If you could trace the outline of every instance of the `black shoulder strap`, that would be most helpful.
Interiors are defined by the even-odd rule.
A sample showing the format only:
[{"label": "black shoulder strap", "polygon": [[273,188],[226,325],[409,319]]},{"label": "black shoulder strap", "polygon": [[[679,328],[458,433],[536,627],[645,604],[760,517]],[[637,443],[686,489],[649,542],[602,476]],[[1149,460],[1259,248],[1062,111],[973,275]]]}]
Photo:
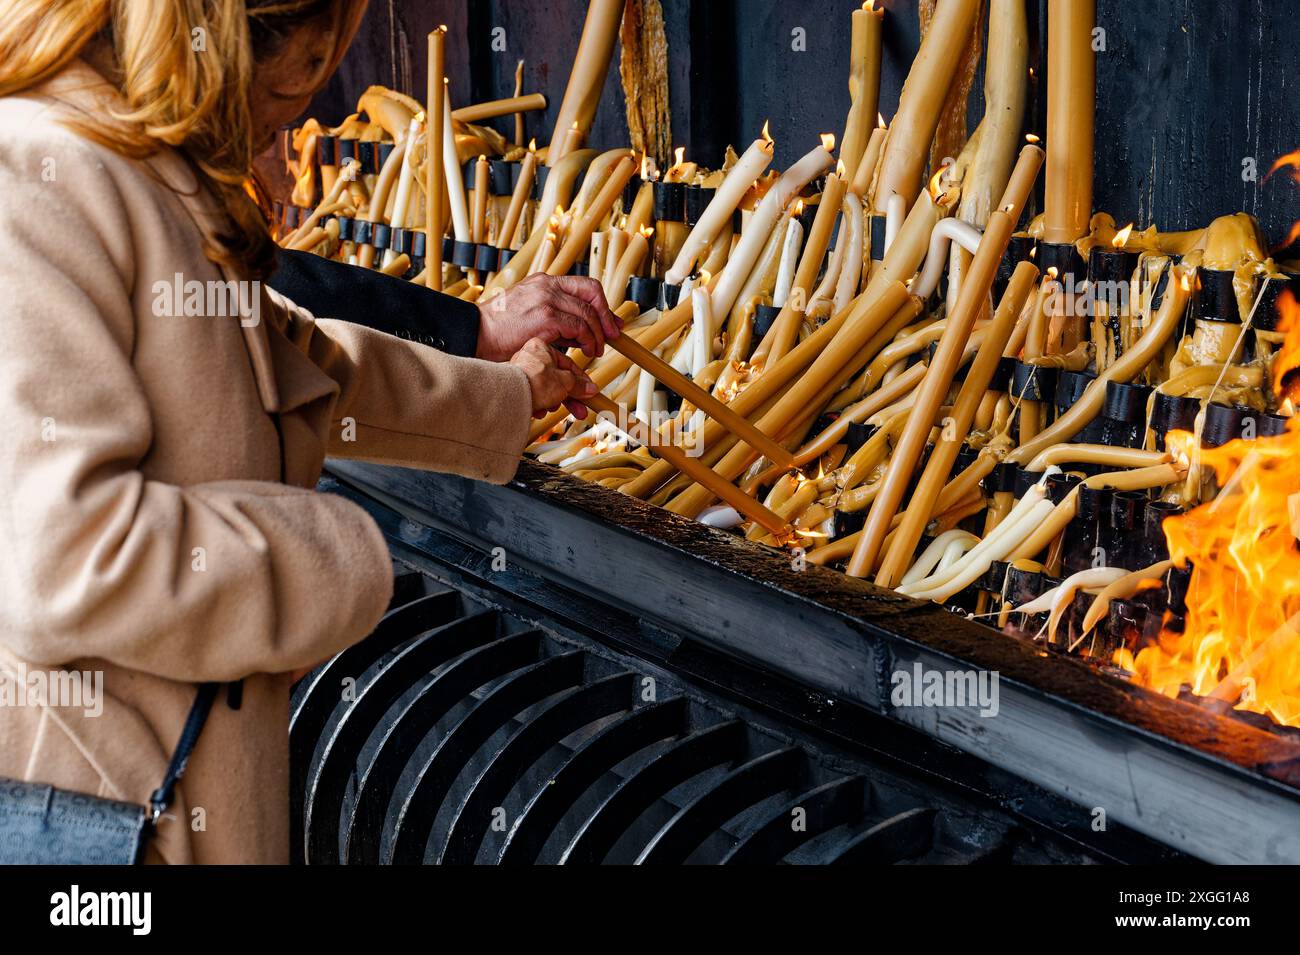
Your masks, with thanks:
[{"label": "black shoulder strap", "polygon": [[211,709],[220,683],[205,683],[200,685],[162,783],[150,798],[150,822],[155,825],[172,802],[176,785],[184,775],[187,764]]}]

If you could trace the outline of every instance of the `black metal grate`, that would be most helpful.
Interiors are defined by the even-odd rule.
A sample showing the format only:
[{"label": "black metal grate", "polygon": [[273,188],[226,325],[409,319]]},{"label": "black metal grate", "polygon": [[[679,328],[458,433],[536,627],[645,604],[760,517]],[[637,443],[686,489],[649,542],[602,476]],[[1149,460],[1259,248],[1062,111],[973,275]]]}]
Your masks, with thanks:
[{"label": "black metal grate", "polygon": [[816,747],[799,733],[743,709],[650,663],[485,605],[414,570],[399,572],[393,606],[372,635],[311,674],[294,689],[291,722],[296,859],[312,863],[764,863],[1092,861],[1088,856],[1032,836],[1011,817],[940,792],[877,766]]}]

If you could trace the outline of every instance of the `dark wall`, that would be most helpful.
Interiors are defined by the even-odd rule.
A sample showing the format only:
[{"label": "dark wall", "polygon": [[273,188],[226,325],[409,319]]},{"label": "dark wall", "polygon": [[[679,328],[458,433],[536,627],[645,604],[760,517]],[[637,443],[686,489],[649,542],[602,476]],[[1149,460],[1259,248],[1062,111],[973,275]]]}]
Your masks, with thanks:
[{"label": "dark wall", "polygon": [[[1300,39],[1295,0],[1098,0],[1098,23],[1105,31],[1106,50],[1098,54],[1096,204],[1119,219],[1174,229],[1201,226],[1217,215],[1244,210],[1259,217],[1271,242],[1279,242],[1300,214],[1300,185],[1282,173],[1263,181],[1275,158],[1300,145],[1300,97],[1290,76]],[[849,14],[861,0],[663,0],[670,56],[669,73],[675,140],[704,163],[714,163],[727,143],[747,144],[768,118],[777,143],[776,165],[786,164],[815,144],[821,131],[841,132],[848,103]],[[545,114],[530,114],[527,133],[546,143],[586,12],[583,0],[373,0],[362,31],[336,77],[313,105],[313,114],[329,122],[343,118],[369,83],[385,83],[423,99],[426,31],[439,22],[451,27],[447,61],[455,105],[512,94],[516,59],[527,59],[525,90],[546,92],[552,101]],[[883,0],[886,16],[880,104],[887,118],[896,110],[901,86],[919,41],[915,0]],[[616,54],[591,140],[599,148],[627,142]],[[1045,0],[1029,0],[1032,64],[1045,46]],[[1040,131],[1044,124],[1041,97],[1036,97],[1028,122]],[[792,29],[806,30],[806,52],[792,50]],[[506,51],[491,50],[495,27],[505,28]],[[971,113],[977,119],[981,111],[978,76]]]}]

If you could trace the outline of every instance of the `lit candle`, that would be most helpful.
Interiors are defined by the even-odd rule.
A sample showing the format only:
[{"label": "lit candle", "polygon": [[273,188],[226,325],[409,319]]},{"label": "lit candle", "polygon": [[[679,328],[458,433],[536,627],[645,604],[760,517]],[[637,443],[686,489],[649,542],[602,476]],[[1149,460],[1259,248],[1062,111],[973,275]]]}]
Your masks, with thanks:
[{"label": "lit candle", "polygon": [[426,146],[428,154],[425,173],[427,286],[435,290],[442,290],[442,237],[443,201],[442,181],[443,177],[443,138],[436,133],[442,128],[445,104],[442,94],[445,77],[445,40],[447,27],[440,26],[428,34],[428,64],[426,110]]},{"label": "lit candle", "polygon": [[486,219],[488,192],[489,163],[485,155],[480,155],[477,159],[475,167],[474,204],[471,235],[473,243],[481,243],[485,241]]},{"label": "lit candle", "polygon": [[691,272],[697,260],[717,237],[730,220],[746,193],[767,168],[773,157],[773,145],[771,140],[765,137],[756,139],[729,171],[690,233],[665,277],[666,282],[677,285]]},{"label": "lit candle", "polygon": [[628,234],[621,229],[611,228],[605,234],[604,250],[605,264],[603,272],[592,271],[592,277],[601,281],[608,302],[619,259],[627,247],[629,239]]},{"label": "lit candle", "polygon": [[840,148],[840,158],[847,170],[855,171],[859,165],[867,139],[867,131],[876,116],[880,80],[883,8],[877,9],[873,0],[866,0],[862,7],[851,14],[851,42],[849,87],[851,103]]},{"label": "lit candle", "polygon": [[772,296],[772,306],[779,308],[785,305],[793,283],[803,236],[803,228],[798,216],[798,209],[801,203],[796,203],[796,212],[788,221],[782,248],[775,285]]},{"label": "lit candle", "polygon": [[786,537],[790,530],[788,524],[757,501],[714,473],[698,459],[690,456],[682,450],[657,438],[642,422],[628,415],[624,408],[602,394],[598,393],[584,401],[596,413],[610,416],[617,426],[624,430],[636,441],[711,491],[718,497],[780,538]]},{"label": "lit candle", "polygon": [[648,239],[653,235],[653,231],[647,227],[629,237],[625,249],[619,258],[609,283],[607,297],[610,308],[616,308],[625,301],[627,284],[631,277],[638,273],[647,257],[649,248]]},{"label": "lit candle", "polygon": [[921,189],[922,175],[939,120],[943,104],[962,58],[962,52],[974,29],[980,4],[978,0],[943,0],[937,6],[919,50],[910,68],[900,96],[898,111],[893,118],[874,197],[873,209],[884,210],[890,196],[896,194],[902,197],[906,208],[911,206]]},{"label": "lit candle", "polygon": [[814,221],[793,282],[790,298],[785,304],[759,349],[770,360],[778,359],[787,353],[796,339],[799,325],[808,307],[813,286],[820,271],[846,188],[845,182],[837,175],[831,174],[827,178]]},{"label": "lit candle", "polygon": [[557,253],[554,260],[546,270],[551,275],[564,275],[574,263],[581,251],[587,247],[592,232],[609,211],[636,170],[637,162],[633,156],[627,155],[617,163],[600,191],[588,206],[580,221],[572,225],[563,247]]},{"label": "lit candle", "polygon": [[562,154],[570,153],[577,149],[582,145],[583,135],[576,122],[564,131],[561,141],[560,150]]},{"label": "lit candle", "polygon": [[1095,66],[1092,31],[1095,25],[1095,0],[1048,0],[1048,109],[1047,160],[1043,241],[1050,243],[1074,242],[1088,232],[1091,214],[1094,146]]},{"label": "lit candle", "polygon": [[1042,162],[1043,154],[1036,146],[1025,146],[998,209],[991,217],[969,271],[963,283],[956,310],[947,317],[947,325],[914,402],[911,413],[892,455],[847,569],[851,576],[864,577],[874,566],[942,402],[948,391],[975,322],[984,307],[998,266]]},{"label": "lit candle", "polygon": [[994,375],[1021,309],[1032,291],[1038,272],[1033,263],[1023,262],[1018,266],[997,310],[993,322],[968,372],[942,431],[942,439],[937,441],[901,521],[893,534],[888,551],[875,579],[879,586],[892,587],[905,571],[926,526],[934,512],[935,501],[946,483],[952,467],[969,431],[977,407]]},{"label": "lit candle", "polygon": [[750,218],[713,291],[713,307],[715,315],[729,315],[738,294],[745,282],[782,211],[803,187],[833,165],[834,136],[824,136],[822,144],[814,148],[786,171],[769,189]]},{"label": "lit candle", "polygon": [[520,165],[519,177],[503,222],[498,244],[500,248],[511,248],[525,206],[531,191],[537,164],[537,156],[535,150],[535,141],[529,143],[528,151]]},{"label": "lit candle", "polygon": [[883,123],[872,130],[860,161],[854,174],[850,190],[856,197],[863,198],[868,197],[871,182],[876,170],[887,135],[887,130]]}]

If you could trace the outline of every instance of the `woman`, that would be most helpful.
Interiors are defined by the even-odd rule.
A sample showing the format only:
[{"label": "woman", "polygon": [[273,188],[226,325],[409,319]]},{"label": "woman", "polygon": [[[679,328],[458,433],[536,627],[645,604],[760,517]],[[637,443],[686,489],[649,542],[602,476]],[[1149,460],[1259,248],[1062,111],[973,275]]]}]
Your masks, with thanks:
[{"label": "woman", "polygon": [[[0,0],[0,302],[1,467],[5,500],[0,516],[0,680],[31,682],[62,669],[102,681],[103,699],[0,707],[0,775],[142,804],[161,779],[200,681],[243,682],[214,705],[175,800],[150,845],[150,860],[172,862],[284,862],[288,860],[287,714],[292,677],[367,635],[391,597],[391,562],[381,534],[362,509],[313,489],[326,454],[444,470],[498,483],[512,477],[531,417],[564,403],[578,414],[593,385],[547,342],[598,351],[618,328],[594,282],[535,280],[504,296],[478,335],[477,353],[502,363],[455,357],[359,326],[315,317],[259,284],[272,271],[275,247],[243,188],[254,154],[301,111],[337,64],[364,10],[360,0]],[[239,288],[238,312],[221,296]]]}]

